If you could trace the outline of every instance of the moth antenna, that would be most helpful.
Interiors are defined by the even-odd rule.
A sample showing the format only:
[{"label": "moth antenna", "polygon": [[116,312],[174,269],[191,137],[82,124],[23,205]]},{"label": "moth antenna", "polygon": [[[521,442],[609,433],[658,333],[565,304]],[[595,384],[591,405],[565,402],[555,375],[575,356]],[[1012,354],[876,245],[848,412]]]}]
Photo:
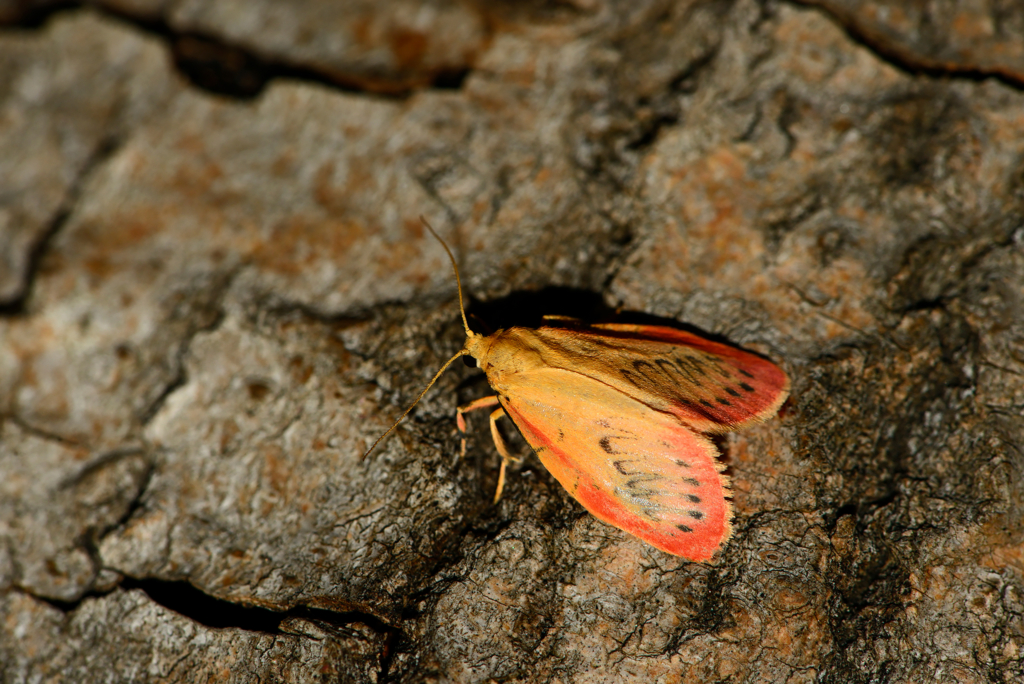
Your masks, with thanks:
[{"label": "moth antenna", "polygon": [[413,409],[449,366],[457,359],[462,356],[468,354],[464,348],[448,360],[437,373],[412,404],[395,422],[392,426],[373,443],[362,456],[361,460],[366,458],[380,442],[392,432],[399,424]]},{"label": "moth antenna", "polygon": [[467,335],[471,337],[475,334],[470,330],[464,307],[461,285],[461,281],[455,258],[447,245],[426,219],[421,214],[420,219],[433,236],[438,240],[446,252],[451,262],[457,283],[460,311],[461,315]]},{"label": "moth antenna", "polygon": [[[470,353],[464,348],[448,360],[437,373],[416,399],[385,433],[378,438],[363,455],[360,459],[365,459],[382,440],[390,434],[413,409],[444,372],[456,359]],[[447,245],[422,214],[419,218],[433,236],[439,241],[450,259],[457,282],[460,312],[467,335],[471,337],[475,334],[470,330],[464,308],[460,277],[455,258]]]}]

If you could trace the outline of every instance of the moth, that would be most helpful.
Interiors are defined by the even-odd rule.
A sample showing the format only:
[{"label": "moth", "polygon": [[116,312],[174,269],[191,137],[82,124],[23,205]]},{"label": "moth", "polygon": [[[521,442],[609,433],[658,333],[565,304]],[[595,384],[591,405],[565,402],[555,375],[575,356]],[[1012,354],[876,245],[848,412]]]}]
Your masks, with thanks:
[{"label": "moth", "polygon": [[402,421],[453,361],[465,355],[475,359],[495,394],[457,409],[457,426],[466,433],[465,413],[491,407],[490,430],[502,461],[495,501],[500,497],[511,456],[496,425],[501,416],[510,418],[551,475],[592,515],[664,551],[696,562],[710,559],[732,534],[728,484],[714,444],[707,436],[736,430],[772,418],[789,394],[790,382],[785,372],[772,362],[749,352],[666,326],[618,324],[589,325],[573,319],[550,317],[538,328],[511,327],[486,336],[472,331],[466,319],[458,270],[452,253],[430,225],[423,222],[449,255],[458,284],[460,310],[467,337],[464,347],[441,368],[413,404],[369,450],[367,454]]}]

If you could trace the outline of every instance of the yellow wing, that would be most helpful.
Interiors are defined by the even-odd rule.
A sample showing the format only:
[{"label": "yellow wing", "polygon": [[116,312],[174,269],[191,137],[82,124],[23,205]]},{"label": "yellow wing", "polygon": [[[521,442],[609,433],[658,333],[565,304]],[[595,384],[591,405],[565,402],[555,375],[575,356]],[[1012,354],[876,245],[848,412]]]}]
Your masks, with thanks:
[{"label": "yellow wing", "polygon": [[664,551],[698,561],[709,559],[731,533],[729,504],[714,445],[670,414],[659,412],[608,385],[581,374],[559,368],[540,368],[504,376],[501,383],[492,382],[503,407],[553,476],[595,517],[638,537]]}]

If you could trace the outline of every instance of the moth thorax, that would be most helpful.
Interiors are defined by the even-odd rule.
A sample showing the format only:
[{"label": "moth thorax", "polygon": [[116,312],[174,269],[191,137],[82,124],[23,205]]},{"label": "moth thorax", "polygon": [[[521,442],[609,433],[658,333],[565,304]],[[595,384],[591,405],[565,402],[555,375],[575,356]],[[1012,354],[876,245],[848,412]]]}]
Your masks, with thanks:
[{"label": "moth thorax", "polygon": [[515,327],[498,331],[481,340],[481,356],[477,356],[481,368],[487,373],[490,380],[495,380],[507,374],[515,374],[548,367],[543,352],[543,344],[532,329]]}]

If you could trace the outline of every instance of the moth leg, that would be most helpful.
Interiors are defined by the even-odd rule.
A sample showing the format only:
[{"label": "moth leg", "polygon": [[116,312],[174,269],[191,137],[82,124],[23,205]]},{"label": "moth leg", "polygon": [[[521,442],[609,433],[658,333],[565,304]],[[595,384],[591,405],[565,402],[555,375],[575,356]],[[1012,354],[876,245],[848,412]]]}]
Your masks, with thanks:
[{"label": "moth leg", "polygon": [[[506,415],[503,408],[498,407],[490,415],[490,426],[491,434],[497,450],[502,459],[494,502],[499,500],[504,487],[507,464],[511,461],[520,461],[510,454],[503,438],[497,426],[497,420]],[[499,404],[497,396],[490,396],[478,399],[464,406],[457,408],[457,426],[464,436],[467,429],[464,413],[494,406]],[[465,457],[466,441],[465,435],[461,442],[461,456]]]},{"label": "moth leg", "polygon": [[490,396],[478,399],[466,405],[457,408],[457,423],[458,429],[464,434],[461,443],[460,456],[464,458],[466,450],[466,440],[465,435],[467,431],[467,426],[464,417],[465,413],[479,409],[491,407],[498,404],[498,400],[497,396]]},{"label": "moth leg", "polygon": [[503,408],[498,408],[490,414],[490,425],[492,437],[496,447],[502,459],[494,502],[497,503],[502,493],[505,481],[507,464],[511,461],[516,461],[520,460],[511,456],[503,439],[497,427],[497,420],[506,415]]}]

